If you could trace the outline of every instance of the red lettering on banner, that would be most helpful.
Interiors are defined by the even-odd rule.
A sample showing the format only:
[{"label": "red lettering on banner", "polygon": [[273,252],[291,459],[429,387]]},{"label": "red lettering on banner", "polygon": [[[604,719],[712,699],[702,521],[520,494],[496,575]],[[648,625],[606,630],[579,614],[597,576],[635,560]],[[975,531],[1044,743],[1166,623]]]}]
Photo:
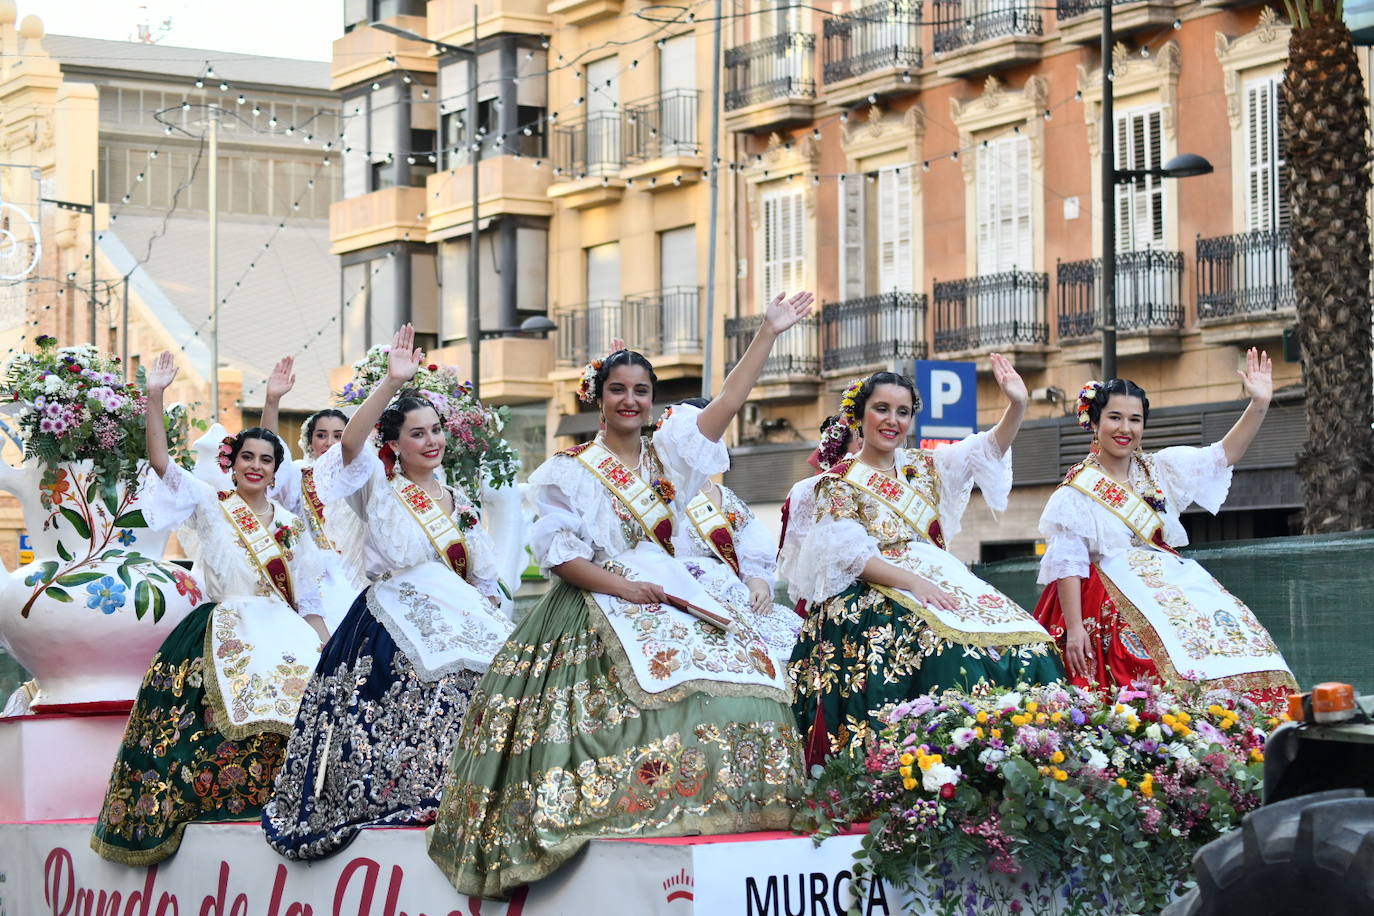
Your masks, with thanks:
[{"label": "red lettering on banner", "polygon": [[[64,848],[58,847],[51,850],[46,859],[44,867],[44,900],[53,916],[66,916],[70,911],[75,893],[74,882],[74,870],[71,854]],[[62,898],[65,890],[65,899]]]},{"label": "red lettering on banner", "polygon": [[[153,897],[153,892],[158,866],[154,865],[147,869],[143,888],[132,892],[128,898],[123,916],[148,916]],[[138,908],[134,909],[137,901]]]},{"label": "red lettering on banner", "polygon": [[363,888],[359,903],[358,916],[365,916],[369,913],[376,886],[380,866],[376,861],[363,857],[352,859],[341,873],[336,884],[332,916],[341,916],[341,909],[345,893],[355,872],[364,870]]},{"label": "red lettering on banner", "polygon": [[225,910],[225,898],[227,891],[229,872],[229,866],[227,862],[221,861],[216,895],[212,897],[208,895],[203,899],[198,916],[244,916],[248,916],[248,902],[245,894],[240,894],[234,899],[230,909]]},{"label": "red lettering on banner", "polygon": [[313,911],[310,905],[297,902],[290,903],[283,914],[281,907],[287,875],[286,865],[278,864],[274,878],[273,886],[269,905],[268,916],[313,916]]}]

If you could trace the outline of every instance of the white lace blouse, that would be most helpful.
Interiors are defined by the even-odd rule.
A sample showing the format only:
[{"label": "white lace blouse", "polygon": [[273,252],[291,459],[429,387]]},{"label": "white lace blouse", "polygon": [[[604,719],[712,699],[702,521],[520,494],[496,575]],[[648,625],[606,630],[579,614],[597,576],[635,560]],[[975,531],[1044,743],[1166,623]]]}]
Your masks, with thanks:
[{"label": "white lace blouse", "polygon": [[[326,503],[324,531],[337,550],[342,570],[349,582],[360,590],[367,582],[364,553],[366,540],[361,521],[347,501],[336,501],[331,507]],[[308,524],[302,486],[303,471],[314,466],[314,459],[307,457],[284,463],[276,475],[270,496]],[[319,495],[318,484],[315,492]]]},{"label": "white lace blouse", "polygon": [[[1043,585],[1068,576],[1089,577],[1090,564],[1130,548],[1135,535],[1112,512],[1075,488],[1060,486],[1052,493],[1041,516],[1039,529],[1047,541],[1037,581]],[[1164,494],[1167,505],[1162,513],[1165,539],[1170,546],[1181,547],[1189,542],[1179,517],[1182,510],[1195,502],[1213,515],[1219,510],[1230,488],[1232,471],[1220,442],[1204,448],[1181,446],[1167,448],[1143,457]],[[1131,461],[1129,485],[1139,494],[1154,492],[1140,460]]]},{"label": "white lace blouse", "polygon": [[[179,535],[186,550],[195,560],[193,573],[210,601],[223,602],[237,596],[278,596],[257,570],[231,522],[223,514],[217,489],[174,463],[170,463],[164,476],[150,473],[139,497],[139,505],[150,528],[161,530],[180,528]],[[302,521],[278,503],[271,502],[274,512],[273,525],[285,525],[293,530],[290,548],[286,552],[298,611],[301,615],[322,614],[319,582],[323,574],[322,556]]]},{"label": "white lace blouse", "polygon": [[[792,488],[788,527],[780,556],[779,573],[786,581],[792,601],[820,602],[843,591],[857,580],[868,560],[881,555],[884,544],[855,518],[836,516],[837,507],[826,504],[820,476],[799,482]],[[1012,482],[1010,449],[1003,453],[990,429],[954,443],[938,446],[929,453],[939,477],[938,502],[941,529],[946,540],[958,533],[973,487],[977,485],[993,511],[1005,510]],[[921,474],[923,450],[897,449],[896,456],[899,468],[914,467]]]},{"label": "white lace blouse", "polygon": [[[732,529],[740,570],[740,577],[744,582],[757,577],[766,582],[771,592],[776,580],[776,550],[771,533],[746,504],[732,491],[723,485],[719,485],[722,509],[729,520],[732,514],[735,518]],[[703,538],[683,510],[674,520],[674,540],[675,555],[682,559],[705,557],[715,558],[716,554]]]},{"label": "white lace blouse", "polygon": [[[344,499],[358,517],[364,520],[363,568],[368,578],[374,580],[387,573],[416,566],[428,561],[441,562],[430,539],[397,497],[380,459],[370,448],[364,448],[351,463],[344,465],[341,444],[337,443],[314,462],[317,493],[326,506]],[[463,531],[469,559],[468,582],[484,596],[500,598],[494,546],[484,528],[479,524]],[[449,488],[454,504],[454,523],[459,524],[459,514],[465,510],[476,513],[476,509],[461,490]]]},{"label": "white lace blouse", "polygon": [[[580,557],[598,563],[616,557],[646,538],[636,521],[627,515],[618,499],[575,457],[556,453],[533,472],[529,478],[538,515],[533,529],[531,546],[535,558],[546,574],[558,565]],[[708,440],[697,428],[698,407],[677,404],[654,436],[651,449],[647,439],[642,440],[639,474],[649,480],[661,475],[666,477],[676,491],[670,507],[675,513],[675,531],[680,525],[681,510],[709,477],[728,468],[728,452],[721,442]]]}]

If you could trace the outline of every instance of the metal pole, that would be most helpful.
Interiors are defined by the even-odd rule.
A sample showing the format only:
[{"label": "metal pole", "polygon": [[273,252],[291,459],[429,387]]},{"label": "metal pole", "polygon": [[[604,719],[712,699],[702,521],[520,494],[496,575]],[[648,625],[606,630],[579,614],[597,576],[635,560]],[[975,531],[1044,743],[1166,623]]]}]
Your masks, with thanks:
[{"label": "metal pole", "polygon": [[97,335],[98,331],[96,314],[97,304],[96,297],[97,269],[96,260],[97,256],[96,209],[97,202],[96,191],[96,172],[93,168],[91,172],[90,248],[90,270],[91,286],[89,300],[89,309],[90,337],[92,346],[98,347]]},{"label": "metal pole", "polygon": [[472,395],[474,399],[480,398],[480,378],[481,318],[479,300],[480,290],[479,267],[479,166],[481,155],[480,142],[477,131],[478,103],[477,85],[478,77],[478,4],[473,4],[472,45],[469,55],[468,78],[468,135],[471,160],[471,213],[469,258],[467,331],[470,348]]},{"label": "metal pole", "polygon": [[122,323],[121,336],[121,364],[124,368],[125,381],[130,381],[129,358],[128,352],[129,346],[128,336],[129,328],[129,293],[130,275],[124,275],[123,282]]},{"label": "metal pole", "polygon": [[1101,54],[1102,58],[1101,154],[1102,266],[1101,274],[1102,328],[1102,380],[1105,382],[1117,376],[1116,313],[1116,259],[1115,190],[1116,182],[1114,104],[1113,93],[1112,0],[1102,0]]},{"label": "metal pole", "polygon": [[721,66],[723,15],[722,0],[714,0],[715,33],[713,38],[710,157],[708,162],[709,176],[709,204],[708,256],[703,346],[702,397],[711,397],[713,388],[715,303],[718,245],[718,220],[721,96]]},{"label": "metal pole", "polygon": [[217,288],[218,220],[217,172],[218,168],[218,111],[212,111],[209,123],[209,150],[210,166],[208,186],[209,203],[209,282],[211,317],[210,347],[211,351],[210,367],[212,423],[218,422],[220,414],[219,379],[218,375],[219,359],[219,308]]}]

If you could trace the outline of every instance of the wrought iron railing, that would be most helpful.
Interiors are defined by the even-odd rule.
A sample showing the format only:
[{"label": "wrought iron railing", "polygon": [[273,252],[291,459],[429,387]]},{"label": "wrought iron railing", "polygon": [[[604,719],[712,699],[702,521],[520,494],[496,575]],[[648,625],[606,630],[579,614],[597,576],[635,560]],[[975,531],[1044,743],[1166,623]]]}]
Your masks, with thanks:
[{"label": "wrought iron railing", "polygon": [[727,82],[724,106],[726,111],[732,111],[770,100],[795,97],[815,98],[814,61],[815,35],[810,32],[786,32],[726,50],[724,60]]},{"label": "wrought iron railing", "polygon": [[892,292],[828,304],[821,311],[822,367],[827,371],[865,368],[925,358],[927,354],[925,326],[928,299],[924,294]]},{"label": "wrought iron railing", "polygon": [[825,83],[833,83],[887,67],[917,69],[922,65],[920,31],[923,3],[919,0],[883,0],[824,21],[824,55],[823,78]]},{"label": "wrought iron railing", "polygon": [[1048,325],[1046,317],[1048,274],[1012,271],[1004,273],[934,283],[934,348],[936,352],[949,352],[1015,344],[1042,344],[1048,342]]},{"label": "wrought iron railing", "polygon": [[[1153,328],[1178,328],[1182,326],[1184,315],[1182,286],[1184,258],[1181,252],[1142,250],[1116,253],[1115,324],[1119,331]],[[1058,334],[1062,341],[1090,337],[1098,333],[1101,327],[1102,264],[1100,258],[1059,263],[1057,272]]]},{"label": "wrought iron railing", "polygon": [[[1056,0],[1056,15],[1059,20],[1063,20],[1085,15],[1092,12],[1101,10],[1103,5],[1102,0]],[[1134,2],[1134,0],[1114,0],[1113,7],[1120,6],[1126,3]]]},{"label": "wrought iron railing", "polygon": [[627,297],[624,303],[625,331],[621,336],[634,347],[654,356],[700,354],[703,349],[700,307],[700,290],[696,287],[673,287]]},{"label": "wrought iron railing", "polygon": [[1040,6],[1032,0],[933,0],[935,26],[932,39],[934,53],[939,54],[958,50],[992,39],[1015,35],[1043,35],[1043,23]]},{"label": "wrought iron railing", "polygon": [[1262,230],[1208,239],[1198,238],[1196,244],[1196,273],[1198,317],[1205,319],[1296,309],[1296,299],[1289,266],[1289,229],[1275,230]]},{"label": "wrought iron railing", "polygon": [[584,366],[591,358],[591,354],[606,354],[611,339],[624,336],[624,303],[620,300],[597,300],[556,310],[554,320],[557,325],[555,355],[557,365],[564,367]]},{"label": "wrought iron railing", "polygon": [[641,162],[664,157],[700,155],[697,126],[700,91],[675,88],[658,96],[626,107],[623,127],[624,137],[624,158],[627,163]]},{"label": "wrought iron railing", "polygon": [[[807,317],[784,333],[776,340],[759,380],[766,382],[801,377],[819,378],[820,356],[818,342],[818,323],[814,317]],[[757,332],[762,320],[762,316],[755,315],[725,320],[725,331],[729,346],[728,372],[740,359]]]},{"label": "wrought iron railing", "polygon": [[553,164],[563,179],[576,177],[617,175],[624,163],[622,144],[622,114],[617,111],[594,113],[567,123],[560,122],[554,132]]}]

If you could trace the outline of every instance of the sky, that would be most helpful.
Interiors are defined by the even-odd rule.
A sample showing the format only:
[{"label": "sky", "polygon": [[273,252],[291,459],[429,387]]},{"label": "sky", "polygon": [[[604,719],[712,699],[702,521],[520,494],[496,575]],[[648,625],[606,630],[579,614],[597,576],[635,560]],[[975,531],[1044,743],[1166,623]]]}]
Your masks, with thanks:
[{"label": "sky", "polygon": [[[343,0],[150,0],[18,0],[19,18],[36,13],[43,21],[47,33],[125,41],[136,37],[140,23],[148,23],[162,45],[315,60],[329,60],[332,41],[342,34]],[[161,25],[170,18],[170,28],[164,32]]]}]

